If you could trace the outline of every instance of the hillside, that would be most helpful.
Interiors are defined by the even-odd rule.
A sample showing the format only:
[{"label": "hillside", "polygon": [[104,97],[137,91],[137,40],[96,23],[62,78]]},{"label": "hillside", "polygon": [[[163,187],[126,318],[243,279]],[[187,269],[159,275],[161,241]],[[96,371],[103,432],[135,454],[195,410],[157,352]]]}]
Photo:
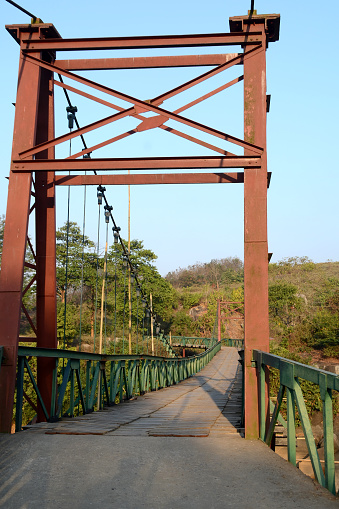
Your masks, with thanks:
[{"label": "hillside", "polygon": [[[269,265],[269,291],[270,335],[273,350],[285,356],[292,354],[307,362],[335,362],[339,355],[339,262],[314,263],[306,257],[293,257]],[[169,273],[165,278],[175,287],[178,298],[178,305],[174,313],[172,327],[174,333],[190,335],[199,334],[207,335],[211,333],[215,318],[217,300],[232,302],[243,302],[243,263],[237,258],[226,258],[192,266]],[[239,319],[243,310],[238,304],[228,304],[223,316],[222,333],[223,337],[243,337],[243,321]],[[227,316],[232,318],[227,320]]]}]

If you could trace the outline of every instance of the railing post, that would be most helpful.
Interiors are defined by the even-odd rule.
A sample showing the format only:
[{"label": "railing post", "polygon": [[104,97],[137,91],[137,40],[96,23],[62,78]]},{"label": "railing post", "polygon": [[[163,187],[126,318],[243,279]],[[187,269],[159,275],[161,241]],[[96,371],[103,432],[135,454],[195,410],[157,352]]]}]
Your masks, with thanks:
[{"label": "railing post", "polygon": [[333,429],[333,416],[332,391],[327,386],[327,376],[324,374],[320,374],[319,377],[320,392],[323,406],[323,421],[324,443],[325,473],[325,483],[327,488],[331,493],[336,494],[335,485],[335,473],[334,452]]},{"label": "railing post", "polygon": [[289,387],[286,387],[287,395],[287,431],[288,453],[288,461],[296,467],[296,446],[295,423],[295,404],[293,392]]},{"label": "railing post", "polygon": [[23,396],[23,392],[24,370],[24,357],[19,356],[18,359],[17,383],[16,388],[17,386],[17,390],[16,413],[16,425],[15,430],[16,432],[21,431],[22,423],[22,414]]},{"label": "railing post", "polygon": [[256,355],[257,370],[259,377],[259,401],[260,421],[259,425],[260,433],[260,437],[262,441],[265,441],[266,429],[266,407],[265,403],[266,395],[265,370],[265,366],[262,363],[262,356],[261,352]]}]

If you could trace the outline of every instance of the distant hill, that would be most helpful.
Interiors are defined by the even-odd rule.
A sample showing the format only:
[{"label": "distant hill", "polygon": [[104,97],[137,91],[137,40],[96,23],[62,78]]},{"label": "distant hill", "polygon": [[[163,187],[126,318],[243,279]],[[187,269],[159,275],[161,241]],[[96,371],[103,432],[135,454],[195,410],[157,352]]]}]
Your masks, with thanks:
[{"label": "distant hill", "polygon": [[[269,292],[270,336],[273,340],[271,348],[281,355],[290,356],[292,351],[296,355],[300,355],[303,361],[326,358],[335,362],[339,357],[339,262],[315,263],[307,257],[291,257],[269,265]],[[185,268],[180,268],[167,274],[166,278],[177,291],[178,303],[173,315],[172,326],[175,332],[185,335],[195,334],[210,335],[213,328],[217,300],[228,301],[243,301],[243,290],[244,276],[243,263],[237,256],[221,259],[215,259],[207,263],[198,263]],[[241,321],[236,327],[232,320],[224,321],[223,330],[224,336],[241,333]]]},{"label": "distant hill", "polygon": [[165,277],[175,288],[201,287],[205,285],[210,285],[218,289],[220,287],[224,285],[229,285],[233,283],[239,283],[243,282],[244,273],[243,270],[243,262],[237,257],[229,257],[222,259],[213,259],[207,263],[197,263],[191,266],[184,268],[179,268],[173,272],[169,272]]}]

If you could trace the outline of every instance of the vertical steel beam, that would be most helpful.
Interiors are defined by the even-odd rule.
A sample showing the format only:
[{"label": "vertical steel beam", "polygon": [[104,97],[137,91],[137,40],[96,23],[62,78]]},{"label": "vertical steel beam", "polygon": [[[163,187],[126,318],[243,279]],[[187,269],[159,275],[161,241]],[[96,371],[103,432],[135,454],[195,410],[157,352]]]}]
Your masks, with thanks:
[{"label": "vertical steel beam", "polygon": [[[0,344],[5,347],[6,366],[2,366],[0,374],[0,432],[11,432],[16,372],[18,339],[19,335],[25,251],[26,247],[32,176],[29,174],[11,173],[9,180],[8,197],[2,256],[0,286]],[[12,154],[12,159],[16,159],[22,150],[34,146],[36,138],[36,124],[41,72],[38,67],[26,61],[21,52],[20,58]],[[33,38],[38,38],[38,32],[32,31],[29,35]],[[24,33],[18,28],[18,35],[21,41]],[[39,57],[39,53],[35,56]]]},{"label": "vertical steel beam", "polygon": [[[41,172],[37,172],[35,176],[35,196],[36,212],[35,216],[36,230],[37,302],[37,347],[57,348],[56,297],[56,231],[54,172]],[[54,138],[54,102],[53,73],[42,68],[37,121],[37,144]],[[56,410],[53,406],[53,395],[55,379],[53,372],[55,365],[55,359],[39,358],[37,368],[37,381],[39,390],[46,407],[50,415],[54,415]],[[55,159],[54,146],[36,155],[36,158],[47,159]],[[45,420],[45,415],[40,405],[38,405],[38,421]]]},{"label": "vertical steel beam", "polygon": [[[268,298],[268,256],[267,233],[267,176],[266,153],[266,84],[265,33],[264,20],[255,24],[250,21],[244,27],[248,32],[262,30],[263,34],[263,50],[244,62],[244,139],[263,148],[261,169],[245,169],[244,180],[244,245],[245,337],[245,357],[244,361],[245,377],[245,438],[259,438],[259,390],[256,369],[252,360],[252,353],[253,349],[269,351]],[[245,149],[245,155],[249,153]]]}]

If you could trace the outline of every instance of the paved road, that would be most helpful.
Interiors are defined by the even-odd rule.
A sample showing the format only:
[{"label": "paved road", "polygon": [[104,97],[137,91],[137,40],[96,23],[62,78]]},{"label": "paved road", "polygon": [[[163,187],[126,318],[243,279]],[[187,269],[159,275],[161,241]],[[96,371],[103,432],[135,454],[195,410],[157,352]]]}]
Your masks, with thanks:
[{"label": "paved road", "polygon": [[177,509],[185,508],[206,509],[243,508],[247,509],[270,508],[298,508],[317,509],[338,508],[338,501],[322,488],[274,453],[259,441],[246,441],[237,431],[239,415],[239,385],[235,376],[237,371],[237,354],[235,349],[224,348],[206,368],[196,376],[176,386],[143,396],[103,412],[57,423],[33,426],[30,430],[10,436],[0,435],[0,506],[8,509],[53,508],[59,507],[73,509],[94,507],[128,509]]}]

